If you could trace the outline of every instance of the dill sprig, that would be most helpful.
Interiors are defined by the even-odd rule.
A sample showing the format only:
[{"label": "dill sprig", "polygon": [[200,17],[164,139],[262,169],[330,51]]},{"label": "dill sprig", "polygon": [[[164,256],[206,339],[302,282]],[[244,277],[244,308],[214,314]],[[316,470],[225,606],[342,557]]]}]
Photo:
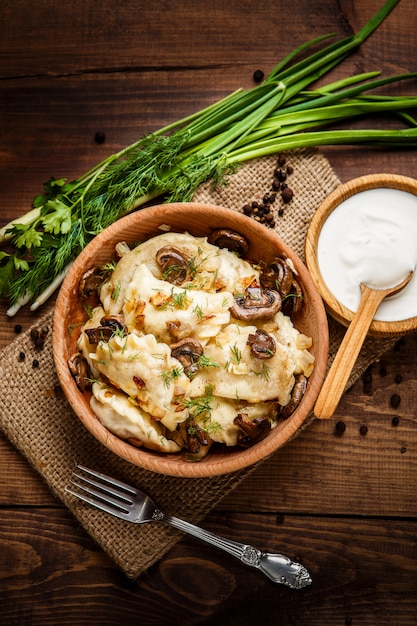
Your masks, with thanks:
[{"label": "dill sprig", "polygon": [[[209,106],[152,133],[104,160],[72,182],[51,177],[44,185],[44,193],[36,197],[31,211],[0,229],[0,243],[11,242],[14,252],[0,252],[0,295],[9,298],[12,305],[9,315],[17,311],[23,302],[32,301],[31,309],[36,309],[60,283],[70,264],[93,237],[127,213],[143,206],[159,196],[162,202],[189,201],[200,184],[210,180],[214,186],[224,183],[227,176],[236,172],[240,164],[251,159],[297,148],[324,145],[362,144],[382,146],[417,147],[417,122],[408,111],[417,107],[417,97],[385,96],[371,96],[364,93],[389,83],[417,77],[411,73],[377,79],[378,71],[350,76],[313,90],[310,86],[337,65],[364,42],[384,20],[400,0],[388,0],[357,34],[323,46],[332,35],[320,36],[297,47],[278,63],[262,84],[247,90],[238,90]],[[392,112],[407,128],[342,130],[325,128],[338,122],[380,112]]]}]

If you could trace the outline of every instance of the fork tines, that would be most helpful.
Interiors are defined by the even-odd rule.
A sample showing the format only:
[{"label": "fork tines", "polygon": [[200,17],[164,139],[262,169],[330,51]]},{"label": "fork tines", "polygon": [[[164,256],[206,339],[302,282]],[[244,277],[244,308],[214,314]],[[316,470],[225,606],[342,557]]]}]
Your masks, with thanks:
[{"label": "fork tines", "polygon": [[123,482],[110,477],[105,474],[92,470],[84,466],[76,464],[76,469],[79,471],[74,471],[71,483],[77,490],[65,486],[65,490],[78,498],[103,511],[114,515],[123,516],[128,514],[130,509],[135,492],[134,488]]}]

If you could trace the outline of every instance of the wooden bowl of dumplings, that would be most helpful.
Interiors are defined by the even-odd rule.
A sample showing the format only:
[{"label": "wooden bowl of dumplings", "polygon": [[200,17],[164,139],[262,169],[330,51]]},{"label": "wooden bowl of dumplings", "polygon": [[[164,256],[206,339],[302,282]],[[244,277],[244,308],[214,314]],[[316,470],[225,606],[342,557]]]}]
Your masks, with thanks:
[{"label": "wooden bowl of dumplings", "polygon": [[273,230],[236,211],[212,205],[192,203],[172,203],[146,208],[120,219],[89,243],[72,265],[57,297],[53,328],[54,358],[59,381],[71,407],[83,424],[102,445],[134,465],[165,475],[190,478],[220,475],[244,469],[273,454],[307,425],[324,377],[328,355],[328,327],[323,303],[310,274],[300,259]]}]

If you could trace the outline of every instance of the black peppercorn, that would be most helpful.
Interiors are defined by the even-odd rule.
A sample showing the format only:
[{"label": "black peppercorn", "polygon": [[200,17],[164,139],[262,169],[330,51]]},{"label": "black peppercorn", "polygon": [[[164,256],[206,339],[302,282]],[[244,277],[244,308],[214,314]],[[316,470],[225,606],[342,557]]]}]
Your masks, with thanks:
[{"label": "black peppercorn", "polygon": [[19,358],[18,356],[20,362],[24,361],[26,357],[25,353],[21,351],[19,354]]},{"label": "black peppercorn", "polygon": [[362,425],[359,430],[359,431],[362,436],[364,436],[366,435],[368,431],[368,427],[366,425]]},{"label": "black peppercorn", "polygon": [[32,362],[32,367],[34,368],[38,368],[39,366],[39,361],[36,359],[35,358]]},{"label": "black peppercorn", "polygon": [[43,348],[44,346],[44,339],[41,337],[43,336],[40,336],[36,338],[34,342],[35,348],[39,350]]},{"label": "black peppercorn", "polygon": [[335,426],[335,430],[336,434],[340,436],[343,435],[346,429],[346,424],[342,421],[338,421]]},{"label": "black peppercorn", "polygon": [[398,374],[395,377],[395,383],[399,384],[401,383],[403,379],[402,375]]},{"label": "black peppercorn", "polygon": [[14,330],[16,334],[20,334],[22,331],[22,326],[20,324],[16,324],[14,328]]},{"label": "black peppercorn", "polygon": [[396,427],[397,426],[398,426],[400,420],[398,416],[394,416],[391,421],[392,426]]},{"label": "black peppercorn", "polygon": [[390,404],[393,408],[397,408],[400,405],[401,401],[401,397],[397,394],[393,394],[390,399]]},{"label": "black peppercorn", "polygon": [[253,78],[256,83],[258,83],[262,81],[264,77],[264,72],[261,70],[259,69],[255,71],[253,75]]},{"label": "black peppercorn", "polygon": [[99,132],[96,132],[94,137],[95,143],[99,144],[103,144],[105,141],[105,137],[106,139],[105,133],[101,131],[97,131]]},{"label": "black peppercorn", "polygon": [[275,175],[276,177],[281,183],[286,181],[287,175],[283,170],[282,170],[278,168],[278,169],[275,170]]}]

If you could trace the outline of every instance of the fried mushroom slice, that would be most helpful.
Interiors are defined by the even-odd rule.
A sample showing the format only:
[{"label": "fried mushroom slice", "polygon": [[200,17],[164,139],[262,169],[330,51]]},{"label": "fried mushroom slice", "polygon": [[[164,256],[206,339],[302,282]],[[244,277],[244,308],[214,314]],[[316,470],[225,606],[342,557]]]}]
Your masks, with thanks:
[{"label": "fried mushroom slice", "polygon": [[239,427],[240,431],[237,440],[237,445],[241,447],[247,448],[262,440],[263,438],[267,436],[271,429],[271,425],[269,419],[266,417],[258,417],[252,421],[248,419],[247,415],[244,413],[239,413],[234,420],[234,424]]},{"label": "fried mushroom slice", "polygon": [[187,426],[186,437],[186,449],[183,454],[184,460],[192,462],[199,461],[207,455],[213,443],[208,434],[208,433],[192,420]]},{"label": "fried mushroom slice", "polygon": [[285,406],[281,409],[280,416],[286,419],[290,417],[299,405],[305,393],[307,386],[308,378],[303,374],[299,374],[296,378],[294,386],[291,395],[290,402]]},{"label": "fried mushroom slice", "polygon": [[100,320],[101,327],[102,326],[108,327],[112,329],[114,333],[118,332],[123,335],[125,335],[128,333],[128,329],[126,325],[122,316],[114,315],[112,316],[108,315],[102,317]]},{"label": "fried mushroom slice", "polygon": [[86,271],[81,278],[79,285],[79,294],[82,299],[87,299],[97,292],[97,291],[102,284],[104,279],[103,272],[101,268],[97,267],[93,267]]},{"label": "fried mushroom slice", "polygon": [[268,359],[275,355],[276,351],[276,343],[274,338],[269,334],[262,329],[258,329],[255,334],[249,334],[248,336],[247,345],[250,346],[252,355],[256,358],[261,359]]},{"label": "fried mushroom slice", "polygon": [[293,278],[291,285],[289,293],[283,298],[282,309],[284,313],[290,317],[295,314],[302,310],[303,302],[303,294],[302,289],[298,281]]},{"label": "fried mushroom slice", "polygon": [[208,238],[208,242],[220,248],[226,248],[230,251],[235,253],[240,257],[245,257],[248,251],[249,247],[247,240],[241,234],[229,229],[224,228],[222,229],[217,229],[210,234]]},{"label": "fried mushroom slice", "polygon": [[245,321],[254,321],[254,320],[270,318],[280,311],[282,304],[281,298],[278,292],[274,290],[264,289],[257,287],[249,287],[245,294],[235,296],[234,304],[228,309],[234,318]]},{"label": "fried mushroom slice", "polygon": [[81,392],[83,392],[88,389],[91,389],[91,375],[88,363],[86,358],[79,352],[77,352],[68,359],[68,365],[70,372],[74,379],[77,385]]},{"label": "fried mushroom slice", "polygon": [[100,320],[100,326],[93,328],[85,329],[84,331],[88,338],[90,344],[97,345],[100,341],[104,341],[108,342],[112,336],[118,333],[122,336],[128,335],[128,329],[121,316],[103,316]]},{"label": "fried mushroom slice", "polygon": [[261,285],[265,288],[278,290],[282,299],[286,297],[290,292],[293,280],[293,272],[286,259],[281,257],[277,257],[267,264],[265,268],[260,275],[260,279]]},{"label": "fried mushroom slice", "polygon": [[176,285],[180,285],[187,281],[191,278],[189,270],[189,264],[190,260],[184,252],[175,246],[171,245],[168,245],[161,248],[156,254],[155,259],[162,273],[164,280]]},{"label": "fried mushroom slice", "polygon": [[179,361],[183,367],[185,373],[188,377],[192,377],[198,369],[198,360],[203,354],[203,347],[199,341],[191,337],[180,340],[176,343],[171,345],[171,355]]}]

